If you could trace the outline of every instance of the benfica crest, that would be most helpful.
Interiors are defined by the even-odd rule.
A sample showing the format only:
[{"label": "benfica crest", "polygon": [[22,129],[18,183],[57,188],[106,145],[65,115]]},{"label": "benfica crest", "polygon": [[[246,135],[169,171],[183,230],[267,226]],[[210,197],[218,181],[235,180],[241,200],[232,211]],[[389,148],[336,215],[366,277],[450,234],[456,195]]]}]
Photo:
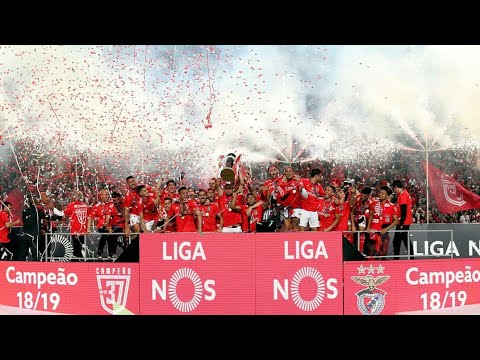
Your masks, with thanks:
[{"label": "benfica crest", "polygon": [[449,179],[444,176],[440,176],[442,182],[443,188],[443,192],[446,200],[450,203],[457,206],[462,206],[466,204],[466,202],[463,198],[463,194],[459,191],[457,191],[457,188],[454,182],[450,181]]},{"label": "benfica crest", "polygon": [[357,304],[358,308],[362,314],[367,315],[376,315],[380,314],[384,307],[385,303],[385,295],[388,293],[375,287],[387,281],[391,277],[388,275],[379,276],[375,277],[371,275],[367,275],[365,276],[352,276],[351,279],[361,285],[367,286],[367,288],[360,291],[356,293],[357,299]]},{"label": "benfica crest", "polygon": [[97,274],[97,281],[101,303],[102,307],[109,313],[115,315],[121,312],[125,309],[128,296],[128,292],[130,279],[130,275],[115,275]]}]

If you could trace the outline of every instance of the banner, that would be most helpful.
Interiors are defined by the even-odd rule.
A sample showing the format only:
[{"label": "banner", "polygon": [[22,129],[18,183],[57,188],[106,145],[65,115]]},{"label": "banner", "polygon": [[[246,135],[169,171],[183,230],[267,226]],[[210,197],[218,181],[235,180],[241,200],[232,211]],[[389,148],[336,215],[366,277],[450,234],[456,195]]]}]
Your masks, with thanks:
[{"label": "banner", "polygon": [[128,263],[82,263],[48,262],[20,262],[0,261],[0,268],[0,305],[1,313],[18,314],[60,314],[83,315],[116,315],[139,314],[139,265]]},{"label": "banner", "polygon": [[293,232],[280,235],[272,233],[231,234],[227,233],[215,234],[180,233],[168,234],[142,234],[140,253],[140,306],[142,314],[237,315],[315,315],[328,314],[341,315],[343,310],[342,267],[342,244],[340,232]]},{"label": "banner", "polygon": [[434,198],[439,211],[443,214],[448,214],[471,209],[476,209],[480,208],[480,196],[466,189],[451,177],[435,167],[425,162],[423,164],[425,172],[426,174],[428,168],[428,179],[430,191]]},{"label": "banner", "polygon": [[211,233],[201,235],[197,233],[172,233],[170,234],[142,234],[140,250],[140,305],[142,314],[177,315],[250,315],[255,314],[255,234]]},{"label": "banner", "polygon": [[467,305],[480,304],[480,259],[419,260],[397,261],[361,261],[344,262],[344,315],[392,315],[412,311],[426,311],[460,307]]},{"label": "banner", "polygon": [[342,240],[340,232],[291,232],[279,234],[275,233],[256,233],[256,263],[256,301],[255,314],[260,315],[341,315],[343,311],[342,260]]}]

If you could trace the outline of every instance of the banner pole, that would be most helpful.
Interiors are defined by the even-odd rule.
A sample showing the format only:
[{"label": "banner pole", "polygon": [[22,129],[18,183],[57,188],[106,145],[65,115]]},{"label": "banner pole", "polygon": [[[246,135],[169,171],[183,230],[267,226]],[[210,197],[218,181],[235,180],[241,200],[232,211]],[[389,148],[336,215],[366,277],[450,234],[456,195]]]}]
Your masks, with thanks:
[{"label": "banner pole", "polygon": [[426,220],[427,226],[429,223],[429,157],[428,140],[428,136],[426,139],[426,149],[425,147],[426,155]]}]

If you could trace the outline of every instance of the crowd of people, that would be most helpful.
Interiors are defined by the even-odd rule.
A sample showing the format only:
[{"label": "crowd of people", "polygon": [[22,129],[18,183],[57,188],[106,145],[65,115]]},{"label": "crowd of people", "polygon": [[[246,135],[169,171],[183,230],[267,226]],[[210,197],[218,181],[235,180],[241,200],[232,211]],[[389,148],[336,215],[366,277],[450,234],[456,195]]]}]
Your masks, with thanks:
[{"label": "crowd of people", "polygon": [[[27,160],[20,164],[17,157],[1,164],[0,191],[2,202],[1,243],[12,255],[13,259],[26,260],[29,253],[34,261],[44,259],[48,250],[38,238],[54,232],[58,224],[67,226],[72,237],[74,260],[83,258],[82,248],[89,233],[100,233],[96,254],[99,259],[104,259],[104,249],[107,244],[106,258],[115,260],[119,239],[131,239],[121,246],[127,246],[138,240],[138,234],[148,232],[164,233],[173,232],[271,232],[294,231],[354,231],[347,238],[367,255],[380,255],[385,253],[384,245],[390,229],[407,230],[410,223],[469,222],[480,222],[480,208],[444,216],[440,213],[431,199],[427,212],[426,185],[412,159],[399,153],[391,163],[340,164],[321,160],[304,163],[282,165],[278,162],[254,164],[245,175],[239,172],[233,182],[222,180],[220,173],[214,174],[202,185],[188,182],[183,172],[178,179],[154,180],[155,176],[141,174],[121,179],[90,166],[88,171],[70,163],[56,164],[53,156]],[[451,176],[472,192],[480,194],[476,157],[458,159],[454,152],[444,151],[431,158],[439,168],[455,169]],[[8,245],[14,227],[23,224],[23,232],[32,240],[28,246]],[[12,189],[21,189],[26,202],[13,204],[8,195]],[[396,256],[402,243],[409,245],[402,235],[407,231],[399,231],[393,247]],[[24,210],[15,218],[14,209]]]}]

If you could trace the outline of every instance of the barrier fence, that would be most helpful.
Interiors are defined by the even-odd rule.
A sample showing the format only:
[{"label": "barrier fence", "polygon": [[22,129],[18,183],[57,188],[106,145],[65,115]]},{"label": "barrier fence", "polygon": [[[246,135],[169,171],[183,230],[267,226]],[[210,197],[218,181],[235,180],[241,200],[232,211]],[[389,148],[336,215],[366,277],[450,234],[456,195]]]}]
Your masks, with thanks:
[{"label": "barrier fence", "polygon": [[[390,260],[368,259],[360,261],[344,261],[341,232],[296,232],[292,233],[210,234],[186,233],[158,234],[140,234],[139,263],[105,262],[32,262],[0,261],[0,313],[52,314],[103,314],[214,315],[386,315],[417,311],[428,311],[480,304],[480,258],[452,258],[452,254],[443,253],[434,258],[432,254],[416,256],[414,260]],[[430,233],[433,242],[440,237],[451,239],[451,231]],[[411,237],[426,237],[419,233]]]}]

